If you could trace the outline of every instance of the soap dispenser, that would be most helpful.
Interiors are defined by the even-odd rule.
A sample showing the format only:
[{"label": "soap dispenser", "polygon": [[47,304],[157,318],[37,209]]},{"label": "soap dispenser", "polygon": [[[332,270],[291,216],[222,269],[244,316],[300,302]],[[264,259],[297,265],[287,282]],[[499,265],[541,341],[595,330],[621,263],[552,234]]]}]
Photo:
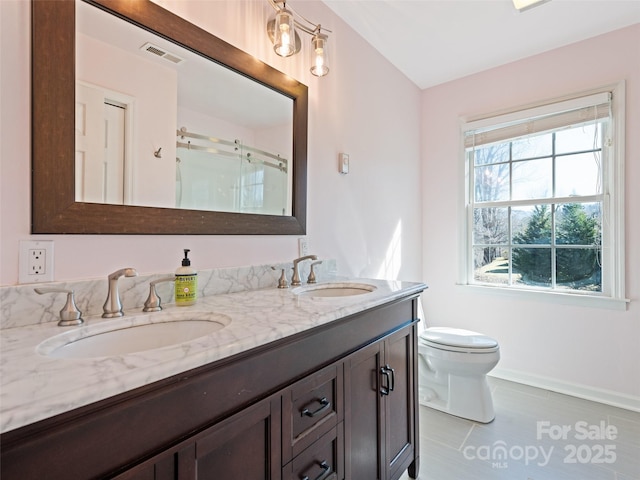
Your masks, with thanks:
[{"label": "soap dispenser", "polygon": [[184,249],[184,259],[182,259],[181,267],[178,268],[175,273],[175,302],[177,306],[187,306],[195,304],[197,299],[197,271],[191,267],[191,262],[188,256],[190,249]]}]

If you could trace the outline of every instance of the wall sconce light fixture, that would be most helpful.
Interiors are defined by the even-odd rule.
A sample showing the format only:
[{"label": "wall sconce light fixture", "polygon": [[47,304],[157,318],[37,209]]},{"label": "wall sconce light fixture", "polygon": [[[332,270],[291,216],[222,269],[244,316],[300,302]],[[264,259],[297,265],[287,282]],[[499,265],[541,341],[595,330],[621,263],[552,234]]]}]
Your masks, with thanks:
[{"label": "wall sconce light fixture", "polygon": [[[287,7],[286,2],[282,1],[268,0],[276,12],[275,17],[268,20],[267,25],[267,32],[274,46],[274,50],[279,56],[286,57],[291,56],[299,52],[302,46],[298,31],[305,32],[311,36],[310,55],[311,66],[310,70],[313,75],[320,77],[327,75],[329,71],[328,53],[327,44],[328,37],[323,31],[331,34],[330,30],[322,28],[320,24],[316,25]],[[296,15],[300,20],[295,19]]]}]

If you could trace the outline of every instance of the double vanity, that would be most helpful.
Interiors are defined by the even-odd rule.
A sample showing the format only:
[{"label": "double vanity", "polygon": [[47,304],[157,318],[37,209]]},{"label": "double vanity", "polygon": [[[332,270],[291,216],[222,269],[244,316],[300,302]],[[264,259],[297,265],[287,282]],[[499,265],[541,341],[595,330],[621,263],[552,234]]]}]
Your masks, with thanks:
[{"label": "double vanity", "polygon": [[80,327],[58,327],[56,321],[2,329],[1,476],[5,480],[39,478],[193,479],[198,478],[253,479],[398,479],[407,469],[414,478],[418,471],[417,350],[418,294],[427,287],[419,283],[361,279],[332,281],[279,290],[275,281],[269,286],[204,296],[192,307],[165,306],[162,311],[150,313],[125,307],[125,316],[112,320],[89,315]]},{"label": "double vanity", "polygon": [[[143,313],[143,303],[155,281],[161,298],[171,298],[166,274],[120,279],[124,317],[101,319],[104,298],[115,298],[103,279],[54,285],[57,290],[72,290],[86,322],[78,326],[59,327],[56,316],[64,301],[60,295],[36,295],[32,286],[0,287],[0,378],[0,476],[3,480],[46,479],[208,479],[397,480],[407,470],[415,478],[418,470],[417,342],[418,296],[426,287],[420,283],[358,279],[328,282],[329,275],[318,275],[323,282],[291,288],[277,288],[285,277],[268,266],[198,272],[199,303],[188,307],[165,305],[162,311]],[[306,235],[306,207],[308,87],[150,1],[109,1],[59,2],[32,0],[32,234]],[[181,208],[182,202],[130,205],[126,200],[106,204],[89,202],[76,191],[76,113],[81,112],[75,98],[76,81],[90,82],[100,71],[76,61],[76,39],[84,37],[82,20],[107,15],[108,31],[132,28],[149,43],[162,42],[168,52],[180,47],[199,56],[205,68],[227,66],[236,83],[252,78],[250,91],[263,90],[282,98],[290,123],[278,140],[278,147],[287,153],[287,189],[281,196],[290,200],[280,215]],[[130,152],[130,159],[151,160],[169,172],[165,193],[177,191],[176,130],[173,126],[152,151]],[[221,108],[189,117],[206,119],[206,125]],[[134,89],[130,69],[125,68],[124,85]],[[120,313],[119,301],[107,301],[114,306],[108,314]],[[129,145],[157,144],[140,137]],[[80,320],[73,308],[65,322]],[[238,125],[241,136],[251,132],[248,125]],[[154,108],[150,116],[173,119],[175,115],[159,115]],[[205,85],[221,84],[210,76]],[[180,107],[184,118],[190,107]]]}]

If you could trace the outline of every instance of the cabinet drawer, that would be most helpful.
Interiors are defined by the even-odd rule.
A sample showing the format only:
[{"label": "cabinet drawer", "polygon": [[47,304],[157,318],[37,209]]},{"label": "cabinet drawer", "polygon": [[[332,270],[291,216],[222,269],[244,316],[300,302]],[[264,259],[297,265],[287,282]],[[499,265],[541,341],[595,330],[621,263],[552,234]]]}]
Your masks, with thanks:
[{"label": "cabinet drawer", "polygon": [[282,480],[344,480],[344,423],[340,422],[309,447],[283,468]]},{"label": "cabinet drawer", "polygon": [[338,424],[343,418],[343,386],[342,363],[325,368],[314,374],[298,382],[285,391],[283,398],[283,464],[285,464]]}]

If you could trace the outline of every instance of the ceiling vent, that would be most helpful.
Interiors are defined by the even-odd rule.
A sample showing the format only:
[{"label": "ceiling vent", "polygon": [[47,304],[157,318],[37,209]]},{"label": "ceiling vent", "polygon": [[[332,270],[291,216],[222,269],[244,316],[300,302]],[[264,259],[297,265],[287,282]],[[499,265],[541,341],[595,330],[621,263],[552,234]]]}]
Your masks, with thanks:
[{"label": "ceiling vent", "polygon": [[160,57],[176,65],[182,64],[185,60],[179,56],[169,52],[166,50],[155,45],[150,43],[147,43],[140,47],[141,50],[158,57]]}]

